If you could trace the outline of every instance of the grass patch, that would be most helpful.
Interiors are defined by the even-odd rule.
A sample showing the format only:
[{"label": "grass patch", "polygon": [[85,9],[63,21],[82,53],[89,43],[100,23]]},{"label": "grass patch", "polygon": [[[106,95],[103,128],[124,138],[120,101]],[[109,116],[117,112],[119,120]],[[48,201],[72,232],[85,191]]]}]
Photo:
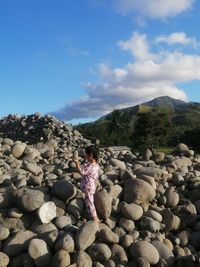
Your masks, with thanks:
[{"label": "grass patch", "polygon": [[172,152],[173,152],[175,148],[173,147],[161,147],[157,149],[157,152],[162,152],[166,154],[172,154]]}]

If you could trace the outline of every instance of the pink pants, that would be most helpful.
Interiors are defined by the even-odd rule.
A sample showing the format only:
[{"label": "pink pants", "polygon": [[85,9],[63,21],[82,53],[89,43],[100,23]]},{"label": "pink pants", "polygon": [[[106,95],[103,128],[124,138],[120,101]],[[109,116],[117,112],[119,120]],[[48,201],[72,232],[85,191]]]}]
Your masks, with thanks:
[{"label": "pink pants", "polygon": [[85,202],[87,209],[88,212],[92,218],[97,217],[96,209],[94,203],[94,195],[93,193],[87,192],[85,190]]}]

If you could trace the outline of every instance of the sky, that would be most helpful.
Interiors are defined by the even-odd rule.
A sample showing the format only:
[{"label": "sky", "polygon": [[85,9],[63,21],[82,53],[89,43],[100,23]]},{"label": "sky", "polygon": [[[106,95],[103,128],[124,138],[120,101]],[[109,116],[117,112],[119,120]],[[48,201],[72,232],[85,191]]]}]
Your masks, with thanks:
[{"label": "sky", "polygon": [[199,23],[200,1],[190,0],[109,0],[78,0],[0,0],[0,116],[5,116],[11,113],[16,114],[50,113],[63,121],[75,123],[93,120],[117,108],[129,107],[152,99],[156,97],[166,95],[183,100],[200,102],[200,38]]}]

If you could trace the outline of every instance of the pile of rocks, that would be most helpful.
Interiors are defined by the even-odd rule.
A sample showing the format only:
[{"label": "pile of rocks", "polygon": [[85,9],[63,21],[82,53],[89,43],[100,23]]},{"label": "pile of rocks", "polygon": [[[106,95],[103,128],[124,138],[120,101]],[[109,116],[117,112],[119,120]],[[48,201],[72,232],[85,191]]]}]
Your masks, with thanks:
[{"label": "pile of rocks", "polygon": [[162,153],[152,153],[148,149],[142,157],[129,151],[117,152],[110,148],[101,150],[101,167],[100,176],[95,197],[95,205],[102,223],[98,225],[91,221],[84,224],[81,220],[86,213],[84,202],[84,196],[80,189],[81,175],[76,171],[72,156],[79,157],[80,161],[84,162],[84,147],[91,144],[70,126],[62,123],[50,116],[35,115],[21,118],[10,116],[0,120],[0,176],[0,267],[93,267],[139,267],[148,267],[153,266],[162,267],[173,266],[182,267],[199,266],[200,252],[200,156],[196,155],[185,145],[181,144],[176,148],[175,155],[166,155]]}]

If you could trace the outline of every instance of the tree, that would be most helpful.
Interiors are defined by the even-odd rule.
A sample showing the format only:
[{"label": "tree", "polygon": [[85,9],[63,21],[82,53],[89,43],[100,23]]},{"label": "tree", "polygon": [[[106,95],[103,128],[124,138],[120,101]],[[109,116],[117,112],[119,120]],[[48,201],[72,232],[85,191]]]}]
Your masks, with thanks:
[{"label": "tree", "polygon": [[125,133],[128,129],[129,125],[129,121],[127,117],[125,116],[124,112],[118,109],[114,109],[110,117],[107,121],[106,133],[107,133],[109,137],[113,137],[114,138],[114,142],[118,145],[120,144],[120,140],[122,136],[123,137]]},{"label": "tree", "polygon": [[195,128],[191,130],[185,132],[182,138],[183,138],[183,142],[190,146],[196,151],[200,152],[200,127],[196,127],[198,128]]},{"label": "tree", "polygon": [[133,142],[135,147],[140,148],[146,148],[144,147],[154,148],[158,147],[160,145],[166,145],[167,140],[170,132],[171,126],[171,117],[170,113],[165,113],[154,110],[153,110],[149,112],[143,112],[138,114],[138,118],[135,124],[135,128],[133,138]]}]

